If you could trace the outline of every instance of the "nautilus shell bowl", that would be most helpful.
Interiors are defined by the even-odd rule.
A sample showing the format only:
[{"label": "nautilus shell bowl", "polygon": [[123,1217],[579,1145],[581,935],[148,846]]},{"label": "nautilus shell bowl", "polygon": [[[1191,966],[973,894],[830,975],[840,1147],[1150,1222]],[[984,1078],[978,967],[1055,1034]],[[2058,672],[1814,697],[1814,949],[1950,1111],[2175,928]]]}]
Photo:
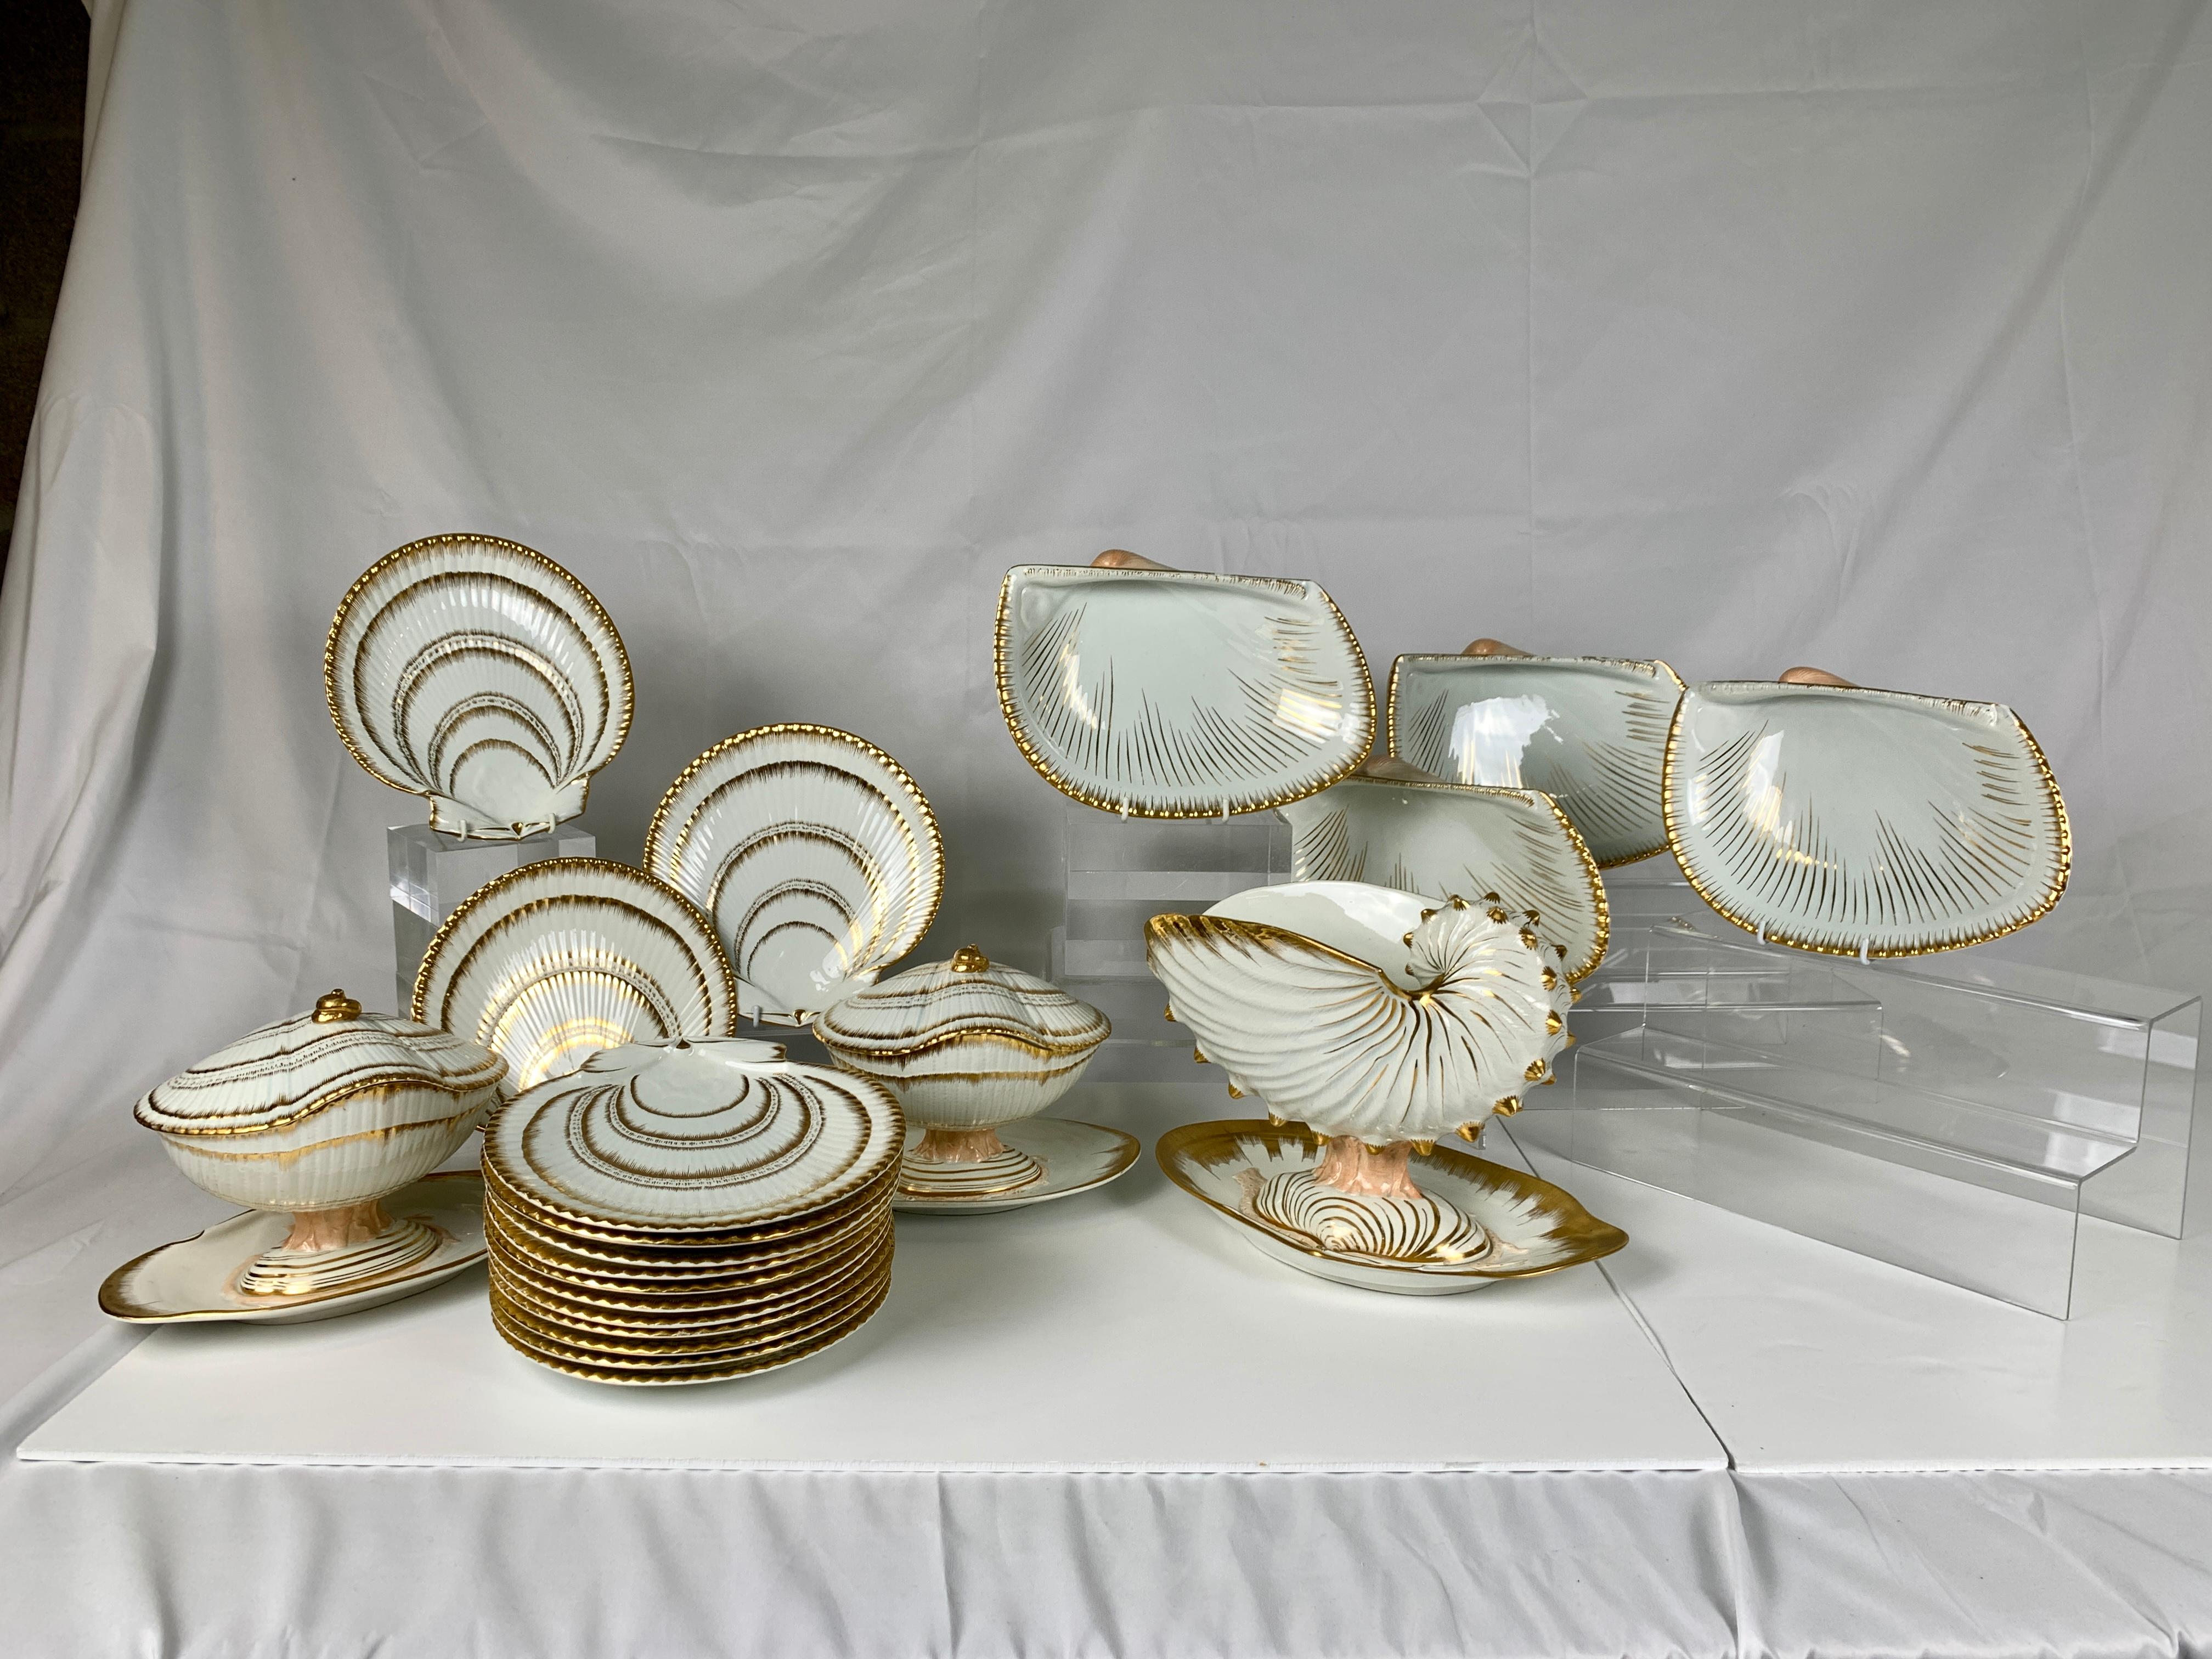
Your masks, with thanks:
[{"label": "nautilus shell bowl", "polygon": [[1571,1000],[1563,950],[1537,932],[1541,916],[1509,911],[1493,895],[1430,902],[1397,890],[1352,882],[1304,882],[1248,890],[1199,915],[1159,915],[1146,925],[1148,965],[1169,991],[1170,1017],[1191,1030],[1199,1056],[1225,1069],[1232,1095],[1258,1094],[1276,1121],[1301,1121],[1327,1144],[1316,1167],[1288,1172],[1255,1197],[1260,1214],[1350,1254],[1395,1260],[1459,1261],[1489,1248],[1479,1224],[1420,1189],[1408,1169],[1409,1156],[1451,1132],[1474,1141],[1491,1115],[1518,1111],[1522,1091],[1550,1081]]},{"label": "nautilus shell bowl", "polygon": [[248,1208],[294,1213],[293,1230],[283,1245],[247,1263],[237,1288],[249,1293],[295,1294],[387,1278],[431,1255],[439,1240],[422,1223],[386,1218],[379,1200],[424,1176],[453,1152],[500,1101],[507,1063],[479,1045],[405,1019],[362,1012],[359,1003],[334,990],[309,1012],[257,1030],[148,1093],[134,1108],[138,1121],[157,1133],[179,1170],[208,1193]]},{"label": "nautilus shell bowl", "polygon": [[710,919],[737,975],[742,1012],[749,1018],[797,1025],[875,978],[917,945],[936,915],[944,886],[944,848],[933,813],[918,786],[893,757],[860,738],[826,726],[793,723],[756,728],[720,742],[694,760],[667,790],[653,817],[642,859],[646,869],[692,900]]},{"label": "nautilus shell bowl", "polygon": [[326,697],[341,737],[362,766],[386,784],[428,798],[432,828],[461,836],[509,840],[551,828],[584,811],[590,778],[622,745],[633,712],[631,670],[618,633],[597,599],[564,568],[530,547],[490,536],[443,535],[406,544],[378,561],[355,583],[337,608],[325,650]]},{"label": "nautilus shell bowl", "polygon": [[1045,1110],[1072,1087],[1111,1030],[1105,1015],[1041,979],[998,963],[969,945],[945,962],[921,965],[849,996],[817,1018],[814,1032],[841,1066],[880,1080],[898,1097],[909,1122],[927,1132],[907,1156],[901,1184],[913,1193],[951,1190],[1001,1194],[1040,1180],[1045,1171],[1036,1157],[1003,1145],[997,1129]]}]

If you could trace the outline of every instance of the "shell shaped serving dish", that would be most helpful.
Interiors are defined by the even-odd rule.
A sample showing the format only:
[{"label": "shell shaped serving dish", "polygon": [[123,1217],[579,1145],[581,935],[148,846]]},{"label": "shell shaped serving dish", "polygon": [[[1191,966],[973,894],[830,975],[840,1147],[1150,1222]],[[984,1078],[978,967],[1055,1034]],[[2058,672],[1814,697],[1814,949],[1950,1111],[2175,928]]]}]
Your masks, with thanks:
[{"label": "shell shaped serving dish", "polygon": [[360,764],[384,783],[428,799],[431,827],[459,836],[510,840],[550,829],[584,811],[590,778],[620,749],[633,714],[632,671],[618,633],[598,600],[569,572],[534,550],[500,538],[447,534],[410,543],[379,559],[353,586],[337,607],[326,646],[325,668],[328,704],[340,735]]},{"label": "shell shaped serving dish", "polygon": [[1566,1043],[1565,1018],[1571,1002],[1563,948],[1545,941],[1524,914],[1453,900],[1436,907],[1399,890],[1353,882],[1303,882],[1248,890],[1197,915],[1157,915],[1146,925],[1147,964],[1168,990],[1171,1018],[1191,1030],[1200,1057],[1225,1069],[1233,1094],[1258,1094],[1274,1115],[1377,1146],[1456,1132],[1472,1140],[1492,1113],[1517,1111],[1523,1090],[1551,1080],[1553,1060]]},{"label": "shell shaped serving dish", "polygon": [[2063,800],[2038,743],[2008,707],[1844,685],[1754,682],[1702,683],[1683,696],[1666,750],[1664,809],[1670,844],[1688,881],[1717,912],[1767,940],[1822,953],[1881,957],[1920,954],[1981,943],[2025,927],[2050,911],[2064,890],[2070,866],[2070,833]]},{"label": "shell shaped serving dish", "polygon": [[1479,1227],[1488,1243],[1480,1254],[1461,1261],[1412,1261],[1331,1248],[1316,1234],[1271,1219],[1261,1212],[1257,1200],[1273,1186],[1312,1176],[1325,1150],[1301,1131],[1250,1120],[1185,1124],[1160,1137],[1155,1156],[1170,1181],[1216,1211],[1260,1252],[1306,1273],[1358,1288],[1409,1295],[1454,1294],[1557,1271],[1612,1254],[1627,1243],[1627,1234],[1589,1214],[1571,1194],[1538,1177],[1494,1162],[1442,1148],[1414,1151],[1411,1161],[1422,1188]]},{"label": "shell shaped serving dish", "polygon": [[451,1154],[499,1103],[507,1064],[479,1045],[405,1019],[362,1012],[359,1003],[334,990],[308,1012],[258,1029],[150,1091],[133,1109],[137,1121],[156,1133],[177,1168],[204,1191],[250,1209],[292,1214],[289,1235],[242,1262],[234,1288],[246,1295],[295,1295],[385,1283],[422,1266],[442,1243],[434,1227],[386,1217],[378,1201],[422,1178]]},{"label": "shell shaped serving dish", "polygon": [[720,742],[694,760],[667,790],[653,818],[642,860],[647,869],[696,902],[709,918],[737,974],[742,1012],[750,1018],[798,1024],[873,979],[917,944],[935,917],[943,891],[945,864],[941,836],[927,799],[896,760],[866,740],[831,727],[795,723],[757,727]]},{"label": "shell shaped serving dish", "polygon": [[571,858],[528,865],[489,882],[461,903],[435,934],[417,973],[412,1003],[415,1018],[467,1037],[507,1059],[515,1090],[526,1090],[574,1070],[593,1053],[642,1038],[723,1036],[733,1030],[738,1018],[736,989],[720,946],[705,917],[682,895],[635,868],[599,859]]},{"label": "shell shaped serving dish", "polygon": [[1311,581],[1143,568],[1023,565],[1009,571],[1001,589],[995,633],[995,672],[1003,714],[1015,742],[1032,766],[1060,791],[1093,806],[1146,818],[1210,816],[1273,808],[1325,787],[1358,766],[1371,744],[1376,709],[1366,662],[1355,636],[1328,592]]},{"label": "shell shaped serving dish", "polygon": [[1441,900],[1494,896],[1508,911],[1538,913],[1545,936],[1565,948],[1565,971],[1571,983],[1581,981],[1604,959],[1610,918],[1605,888],[1589,850],[1563,810],[1542,792],[1447,784],[1419,776],[1370,775],[1364,769],[1322,792],[1279,809],[1291,827],[1291,867],[1295,880],[1369,882]]},{"label": "shell shaped serving dish", "polygon": [[1450,783],[1539,790],[1552,796],[1571,820],[1601,869],[1630,862],[1665,851],[1668,842],[1659,796],[1667,732],[1684,684],[1664,661],[1536,656],[1415,654],[1397,658],[1391,674],[1388,716],[1389,752]]}]

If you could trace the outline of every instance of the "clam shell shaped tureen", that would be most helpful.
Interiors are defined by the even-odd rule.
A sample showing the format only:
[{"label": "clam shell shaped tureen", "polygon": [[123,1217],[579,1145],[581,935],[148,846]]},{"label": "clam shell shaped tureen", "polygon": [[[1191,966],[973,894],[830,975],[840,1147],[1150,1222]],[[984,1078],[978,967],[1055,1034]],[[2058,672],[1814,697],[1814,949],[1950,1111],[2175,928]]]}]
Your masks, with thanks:
[{"label": "clam shell shaped tureen", "polygon": [[158,1133],[175,1165],[206,1192],[251,1209],[292,1213],[289,1236],[241,1265],[234,1288],[246,1296],[293,1297],[355,1290],[401,1276],[430,1259],[441,1243],[436,1229],[418,1220],[387,1218],[380,1200],[421,1179],[451,1154],[499,1102],[507,1062],[477,1044],[403,1018],[362,1012],[359,1003],[333,990],[309,1012],[257,1030],[149,1092],[134,1108],[137,1121]]},{"label": "clam shell shaped tureen", "polygon": [[1664,661],[1529,656],[1492,640],[1480,640],[1460,655],[1407,655],[1395,660],[1389,686],[1388,724],[1390,752],[1450,783],[1542,790],[1565,811],[1602,869],[1663,852],[1668,844],[1661,804],[1661,774],[1669,722],[1683,689],[1680,678]]},{"label": "clam shell shaped tureen", "polygon": [[798,1024],[876,976],[916,945],[937,914],[945,866],[939,832],[927,798],[896,759],[863,739],[825,726],[785,724],[757,728],[725,739],[695,759],[666,792],[652,821],[642,860],[647,869],[694,901],[711,920],[737,974],[742,1012],[750,1018]]},{"label": "clam shell shaped tureen", "polygon": [[432,828],[462,836],[509,840],[550,829],[584,811],[590,778],[621,748],[632,715],[630,665],[613,623],[594,597],[565,569],[534,550],[500,538],[447,534],[410,544],[378,560],[352,586],[337,610],[325,651],[326,696],[339,734],[359,763],[382,782],[428,799]]},{"label": "clam shell shaped tureen", "polygon": [[1571,1000],[1563,951],[1536,932],[1540,919],[1483,897],[1430,902],[1397,890],[1349,882],[1306,882],[1248,890],[1199,915],[1160,915],[1147,924],[1148,964],[1169,991],[1170,1016],[1193,1032],[1200,1057],[1225,1068],[1232,1095],[1259,1094],[1275,1121],[1300,1120],[1327,1144],[1317,1164],[1269,1182],[1253,1200],[1261,1218],[1352,1255],[1396,1261],[1464,1262],[1492,1248],[1481,1221],[1420,1188],[1407,1168],[1409,1155],[1452,1131],[1472,1142],[1492,1114],[1517,1112],[1524,1090],[1550,1081]]},{"label": "clam shell shaped tureen", "polygon": [[1020,751],[1055,788],[1088,805],[1137,817],[1182,817],[1259,811],[1310,794],[1348,774],[1369,751],[1376,710],[1366,663],[1356,638],[1327,592],[1312,581],[1177,571],[1117,551],[1091,567],[1018,566],[1004,579],[996,624],[996,678],[1004,717]]},{"label": "clam shell shaped tureen", "polygon": [[899,1181],[908,1194],[950,1198],[1003,1196],[1047,1179],[1046,1161],[1001,1141],[999,1128],[1045,1110],[1073,1085],[1111,1029],[1106,1016],[1044,981],[991,960],[970,945],[945,962],[921,965],[846,999],[816,1019],[814,1032],[841,1066],[880,1080],[898,1096],[909,1123],[925,1133],[906,1156]]},{"label": "clam shell shaped tureen", "polygon": [[1667,747],[1663,809],[1670,842],[1686,877],[1714,909],[1767,940],[1825,953],[1881,957],[1919,954],[1981,943],[2030,924],[2055,906],[2068,881],[2071,839],[2063,801],[2038,743],[2008,707],[1856,687],[1818,671],[1799,670],[1804,683],[1732,682],[1697,684],[1683,696]]},{"label": "clam shell shaped tureen", "polygon": [[816,1353],[859,1328],[880,1305],[889,1285],[894,1239],[889,1203],[905,1127],[896,1100],[876,1082],[788,1060],[779,1044],[679,1039],[599,1052],[575,1073],[517,1097],[497,1117],[485,1137],[486,1207],[494,1324],[511,1346],[538,1363],[597,1382],[635,1384],[699,1383],[769,1369]]}]

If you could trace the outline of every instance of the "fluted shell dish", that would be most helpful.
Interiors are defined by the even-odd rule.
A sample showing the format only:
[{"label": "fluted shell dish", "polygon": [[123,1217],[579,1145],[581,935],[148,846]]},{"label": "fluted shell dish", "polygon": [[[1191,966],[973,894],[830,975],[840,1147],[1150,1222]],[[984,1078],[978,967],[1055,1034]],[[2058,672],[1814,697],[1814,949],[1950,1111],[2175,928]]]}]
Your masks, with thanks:
[{"label": "fluted shell dish", "polygon": [[995,671],[1002,711],[1014,740],[1031,765],[1059,790],[1092,806],[1139,817],[1207,817],[1271,808],[1324,788],[1357,767],[1371,747],[1376,708],[1368,669],[1356,637],[1325,590],[1310,581],[1152,569],[1024,565],[1010,570],[1002,586],[995,635]]},{"label": "fluted shell dish", "polygon": [[1666,753],[1664,812],[1671,845],[1688,881],[1722,915],[1770,941],[1831,954],[1891,957],[1948,950],[1992,939],[2036,921],[2055,906],[2069,878],[2071,838],[2064,804],[2039,744],[2008,707],[1863,688],[1759,682],[1699,684],[1683,696]]},{"label": "fluted shell dish", "polygon": [[1415,654],[1395,659],[1389,685],[1388,722],[1390,752],[1449,783],[1541,790],[1564,810],[1602,869],[1663,852],[1668,843],[1659,796],[1667,732],[1684,685],[1663,661],[1588,658]]},{"label": "fluted shell dish", "polygon": [[562,859],[524,866],[486,884],[455,910],[435,935],[418,971],[412,1002],[415,1018],[465,1036],[507,1059],[515,1089],[528,1089],[576,1069],[592,1054],[641,1038],[726,1036],[736,1026],[738,1001],[730,970],[709,923],[684,896],[635,868],[598,859]]},{"label": "fluted shell dish", "polygon": [[337,608],[325,650],[325,686],[331,715],[349,751],[380,781],[428,799],[432,828],[462,836],[511,840],[550,829],[584,811],[591,777],[619,750],[631,720],[632,672],[618,633],[598,600],[567,570],[532,549],[495,537],[447,534],[406,544],[378,561],[354,585]]},{"label": "fluted shell dish", "polygon": [[748,1018],[799,1024],[874,979],[917,944],[934,918],[944,889],[942,839],[928,802],[903,767],[874,744],[832,727],[786,723],[738,733],[699,755],[666,792],[653,818],[644,852],[645,868],[694,901],[710,919],[737,975],[742,1011]]},{"label": "fluted shell dish", "polygon": [[1513,913],[1536,912],[1543,935],[1565,947],[1565,970],[1571,983],[1581,981],[1603,960],[1610,930],[1606,891],[1591,853],[1563,811],[1541,792],[1356,775],[1280,810],[1292,830],[1291,868],[1296,879],[1364,882],[1398,888],[1437,901],[1489,898]]},{"label": "fluted shell dish", "polygon": [[1376,1255],[1340,1248],[1320,1232],[1269,1218],[1260,1202],[1267,1191],[1313,1175],[1324,1149],[1302,1131],[1251,1120],[1185,1124],[1160,1137],[1155,1156],[1170,1181],[1213,1209],[1254,1249],[1298,1271],[1358,1288],[1411,1295],[1443,1295],[1474,1291],[1498,1281],[1548,1273],[1613,1254],[1628,1243],[1626,1233],[1595,1217],[1564,1189],[1509,1166],[1441,1147],[1413,1151],[1409,1163],[1423,1192],[1434,1197],[1437,1209],[1483,1239],[1482,1248],[1453,1258]]},{"label": "fluted shell dish", "polygon": [[1458,1133],[1472,1140],[1492,1113],[1517,1111],[1524,1090],[1549,1081],[1571,1002],[1563,948],[1543,939],[1525,916],[1480,902],[1431,904],[1399,890],[1353,882],[1304,882],[1248,890],[1197,915],[1157,915],[1146,925],[1147,965],[1167,989],[1171,1017],[1192,1032],[1199,1054],[1225,1070],[1232,1092],[1259,1096],[1275,1116],[1305,1122],[1317,1133],[1382,1146]]}]

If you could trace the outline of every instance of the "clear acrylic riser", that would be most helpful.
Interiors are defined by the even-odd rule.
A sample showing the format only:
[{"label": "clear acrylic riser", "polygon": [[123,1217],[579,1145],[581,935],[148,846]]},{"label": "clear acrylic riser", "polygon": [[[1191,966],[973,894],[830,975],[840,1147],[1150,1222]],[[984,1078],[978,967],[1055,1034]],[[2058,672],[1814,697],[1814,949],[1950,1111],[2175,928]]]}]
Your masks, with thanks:
[{"label": "clear acrylic riser", "polygon": [[1146,966],[1144,926],[1156,914],[1201,911],[1233,893],[1290,878],[1289,825],[1273,811],[1209,818],[1163,819],[1126,817],[1070,802],[1063,817],[1066,885],[1063,922],[1049,937],[1048,977],[1071,994],[1105,1012],[1114,1030],[1085,1072],[1085,1081],[1190,1081],[1195,1074],[1192,1037],[1165,1018],[1166,994]]},{"label": "clear acrylic riser", "polygon": [[1615,913],[1613,945],[1570,1023],[1577,1038],[1561,1087],[1532,1101],[1512,1130],[1531,1145],[2062,1318],[2069,1314],[2078,1218],[2083,1213],[2178,1238],[2183,1228],[2193,1118],[2199,1002],[2195,997],[2009,963],[1938,956],[1863,963],[1762,945],[1714,918],[1669,869],[1608,881]]},{"label": "clear acrylic riser", "polygon": [[392,827],[386,836],[393,920],[396,1012],[408,1012],[419,964],[439,927],[477,889],[495,878],[526,866],[556,858],[593,855],[595,836],[573,822],[520,840],[500,841],[456,837],[421,824]]}]

